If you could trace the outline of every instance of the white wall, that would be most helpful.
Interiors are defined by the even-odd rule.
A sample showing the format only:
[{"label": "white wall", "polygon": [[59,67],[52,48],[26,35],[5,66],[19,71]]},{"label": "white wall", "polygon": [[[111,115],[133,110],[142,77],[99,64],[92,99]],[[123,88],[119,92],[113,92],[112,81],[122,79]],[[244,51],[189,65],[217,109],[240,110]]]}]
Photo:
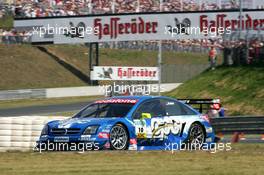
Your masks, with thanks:
[{"label": "white wall", "polygon": [[[6,90],[0,91],[0,100],[7,100],[20,99],[41,98],[53,98],[66,97],[87,96],[102,96],[105,94],[104,87],[102,86],[84,86],[82,87],[74,87],[58,88],[38,89],[30,89],[10,90]],[[176,88],[183,83],[164,83],[166,84],[161,84],[161,88],[162,92],[167,92],[172,90]],[[150,84],[148,85],[154,86],[158,86],[158,84]]]},{"label": "white wall", "polygon": [[81,87],[63,88],[52,88],[46,89],[46,98],[50,98],[65,97],[85,96],[96,96],[103,95],[104,93],[99,91],[99,87],[97,86],[88,86],[86,87]]},{"label": "white wall", "polygon": [[[105,92],[102,86],[86,86],[88,87],[83,87],[57,88],[52,88],[46,89],[46,98],[51,98],[66,97],[85,96],[95,96],[104,95],[105,93]],[[161,90],[162,88],[163,92],[167,92],[172,90],[176,88],[183,83],[166,83],[161,85]],[[157,86],[159,84],[150,84],[153,86]]]}]

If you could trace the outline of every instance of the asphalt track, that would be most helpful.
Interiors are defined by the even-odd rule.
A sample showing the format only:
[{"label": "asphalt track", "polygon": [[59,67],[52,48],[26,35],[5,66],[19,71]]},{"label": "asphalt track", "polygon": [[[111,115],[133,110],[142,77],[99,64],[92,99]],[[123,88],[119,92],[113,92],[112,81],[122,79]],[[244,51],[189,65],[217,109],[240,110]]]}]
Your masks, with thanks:
[{"label": "asphalt track", "polygon": [[0,117],[5,117],[20,116],[24,116],[43,115],[47,115],[53,113],[63,112],[67,112],[76,111],[76,112],[86,106],[90,102],[77,102],[79,103],[63,104],[50,105],[36,106],[22,107],[16,108],[4,109],[0,109]]}]

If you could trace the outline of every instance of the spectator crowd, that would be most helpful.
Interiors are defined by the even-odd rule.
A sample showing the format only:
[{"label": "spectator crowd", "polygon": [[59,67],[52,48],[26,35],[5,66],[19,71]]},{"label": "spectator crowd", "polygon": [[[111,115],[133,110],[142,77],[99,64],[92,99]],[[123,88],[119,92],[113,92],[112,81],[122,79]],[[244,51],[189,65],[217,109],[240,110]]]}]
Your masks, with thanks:
[{"label": "spectator crowd", "polygon": [[41,17],[52,16],[83,15],[92,14],[115,13],[123,13],[146,12],[169,11],[184,11],[207,10],[214,10],[226,8],[232,9],[233,8],[238,8],[238,4],[237,1],[231,0],[224,3],[219,4],[219,1],[215,0],[211,1],[203,0],[198,1],[196,0],[15,0],[13,4],[9,5],[16,17]]},{"label": "spectator crowd", "polygon": [[26,32],[26,31],[19,32],[14,29],[9,29],[11,30],[5,29],[0,29],[0,36],[1,40],[0,43],[3,42],[1,43],[8,44],[17,44],[26,43],[30,42],[30,38],[31,36],[30,32]]}]

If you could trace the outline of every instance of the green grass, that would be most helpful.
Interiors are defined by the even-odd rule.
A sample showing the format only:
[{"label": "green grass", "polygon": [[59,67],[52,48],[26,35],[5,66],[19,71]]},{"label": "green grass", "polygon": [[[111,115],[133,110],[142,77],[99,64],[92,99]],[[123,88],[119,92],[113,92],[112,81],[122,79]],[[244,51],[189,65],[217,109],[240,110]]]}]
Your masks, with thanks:
[{"label": "green grass", "polygon": [[67,175],[76,174],[80,175],[95,174],[101,174],[105,175],[109,174],[132,175],[150,174],[151,175],[162,174],[167,175],[169,174],[202,175],[206,174],[211,175],[246,175],[250,174],[259,175],[263,175],[264,173],[263,163],[264,159],[264,144],[232,144],[232,151],[220,151],[214,154],[207,152],[176,152],[173,154],[168,151],[141,151],[143,152],[125,151],[121,152],[109,151],[87,152],[82,154],[71,152],[49,152],[45,153],[29,152],[11,152],[1,153],[0,166],[0,172],[4,175],[13,175],[17,174],[32,175],[62,174]]},{"label": "green grass", "polygon": [[[0,90],[12,89],[37,88],[65,87],[76,86],[84,86],[88,84],[82,81],[55,61],[47,54],[30,45],[6,45],[0,44],[0,60],[1,64],[0,69]],[[100,56],[99,54],[100,65],[138,66],[157,66],[157,52],[153,51],[118,50],[116,49],[100,49]],[[85,74],[89,76],[89,69],[88,48],[83,45],[50,45],[45,46],[50,52],[64,60]],[[164,52],[163,55],[163,64],[207,64],[207,58],[206,54],[188,53]]]},{"label": "green grass", "polygon": [[12,89],[35,88],[65,87],[74,86],[83,86],[87,84],[82,81],[75,76],[47,55],[43,53],[37,49],[29,45],[6,45],[0,44],[0,60],[1,64],[0,69],[0,90]]},{"label": "green grass", "polygon": [[10,29],[13,28],[13,17],[11,16],[6,16],[2,18],[0,18],[0,28],[6,29]]},{"label": "green grass", "polygon": [[212,71],[211,70],[203,72],[203,73],[186,82],[182,85],[176,89],[168,93],[165,93],[166,95],[178,98],[220,98],[223,106],[227,108],[228,115],[255,115],[263,115],[264,113],[264,67],[218,67],[216,70]]},{"label": "green grass", "polygon": [[[105,49],[101,48],[103,49],[99,49],[99,65],[106,66],[157,66],[157,59],[158,51],[150,51],[142,50],[144,51],[132,50],[110,49]],[[45,46],[50,52],[57,56],[58,56],[74,66],[79,68],[83,73],[87,74],[89,73],[88,64],[89,66],[88,52],[88,48],[83,45],[49,45]],[[163,59],[163,64],[208,64],[208,59],[206,54],[195,53],[175,52],[168,52],[164,51],[162,55]]]}]

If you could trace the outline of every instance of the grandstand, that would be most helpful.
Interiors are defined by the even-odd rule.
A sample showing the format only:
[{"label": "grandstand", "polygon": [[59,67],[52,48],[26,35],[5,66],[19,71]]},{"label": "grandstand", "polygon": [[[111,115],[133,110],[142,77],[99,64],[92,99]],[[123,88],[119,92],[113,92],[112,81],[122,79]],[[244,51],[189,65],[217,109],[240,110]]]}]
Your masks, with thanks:
[{"label": "grandstand", "polygon": [[[35,17],[58,16],[65,16],[94,14],[115,13],[126,13],[147,12],[170,11],[195,11],[227,9],[235,9],[239,8],[238,0],[124,0],[59,0],[2,0],[0,3],[0,18],[3,14],[12,12],[16,17]],[[264,3],[256,0],[242,0],[242,7],[249,9],[264,8]]]},{"label": "grandstand", "polygon": [[[114,13],[127,13],[146,12],[169,11],[188,11],[207,10],[230,9],[235,9],[239,8],[238,1],[230,0],[124,0],[85,0],[16,0],[12,6],[15,7],[15,12],[16,17],[40,17],[51,16],[84,15],[91,14]],[[261,3],[257,3],[256,0],[242,0],[243,8],[255,9],[256,8],[261,7]]]}]

